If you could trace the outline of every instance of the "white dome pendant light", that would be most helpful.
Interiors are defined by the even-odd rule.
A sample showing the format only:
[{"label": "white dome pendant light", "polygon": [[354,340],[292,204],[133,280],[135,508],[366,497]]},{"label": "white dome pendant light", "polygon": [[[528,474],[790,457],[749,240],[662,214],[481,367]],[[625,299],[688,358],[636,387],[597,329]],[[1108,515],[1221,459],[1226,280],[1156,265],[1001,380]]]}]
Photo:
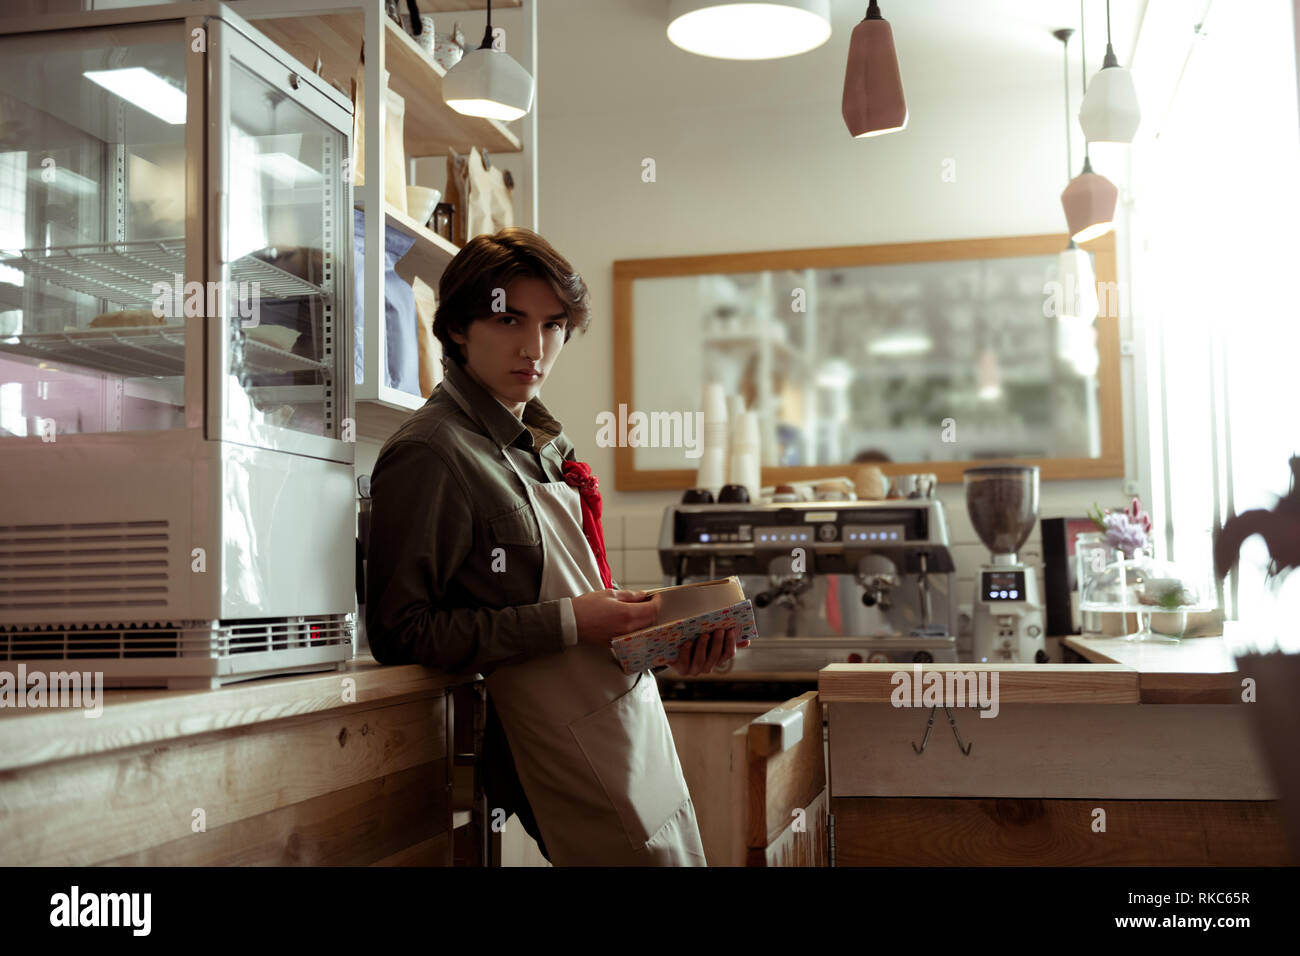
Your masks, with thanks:
[{"label": "white dome pendant light", "polygon": [[507,53],[493,48],[491,17],[491,0],[487,1],[487,23],[483,40],[479,48],[468,53],[445,74],[442,86],[443,100],[453,109],[462,114],[506,121],[518,119],[531,109],[536,85],[531,75]]},{"label": "white dome pendant light", "polygon": [[864,138],[901,130],[906,127],[908,116],[897,56],[889,23],[882,17],[876,0],[870,0],[865,18],[855,26],[851,36],[842,100],[842,116],[853,138]]},{"label": "white dome pendant light", "polygon": [[1079,114],[1079,121],[1088,142],[1099,142],[1131,144],[1140,123],[1140,109],[1131,71],[1120,67],[1111,42],[1110,2],[1107,0],[1107,49],[1102,68],[1094,78],[1084,97]]},{"label": "white dome pendant light", "polygon": [[688,52],[721,59],[744,60],[776,59],[804,53],[824,44],[831,35],[830,0],[750,0],[746,3],[727,0],[672,0],[667,35],[673,44]]},{"label": "white dome pendant light", "polygon": [[[1112,231],[1115,210],[1118,198],[1118,188],[1106,178],[1093,172],[1085,140],[1085,158],[1082,172],[1069,183],[1060,196],[1071,237],[1076,242],[1084,242]],[[1083,4],[1081,0],[1081,59],[1085,96],[1086,92],[1086,47],[1083,34]]]}]

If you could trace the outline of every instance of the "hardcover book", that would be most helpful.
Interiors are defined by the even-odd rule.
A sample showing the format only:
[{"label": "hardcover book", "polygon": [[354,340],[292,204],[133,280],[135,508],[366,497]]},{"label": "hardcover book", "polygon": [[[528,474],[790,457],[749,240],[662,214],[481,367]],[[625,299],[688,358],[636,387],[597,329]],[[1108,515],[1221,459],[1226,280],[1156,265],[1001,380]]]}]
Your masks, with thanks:
[{"label": "hardcover book", "polygon": [[738,631],[737,642],[757,639],[752,603],[745,597],[738,577],[732,576],[725,579],[658,588],[646,589],[649,595],[661,594],[661,605],[655,624],[615,639],[611,644],[611,651],[626,674],[633,674],[649,668],[675,663],[680,645],[718,628],[735,627]]}]

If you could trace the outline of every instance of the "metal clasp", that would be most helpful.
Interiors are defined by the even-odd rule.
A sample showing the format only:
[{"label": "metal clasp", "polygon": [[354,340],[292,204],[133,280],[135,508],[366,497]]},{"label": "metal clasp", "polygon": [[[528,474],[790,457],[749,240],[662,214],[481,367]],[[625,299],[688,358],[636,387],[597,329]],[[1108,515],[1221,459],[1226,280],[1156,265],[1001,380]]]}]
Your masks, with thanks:
[{"label": "metal clasp", "polygon": [[[912,741],[913,750],[919,755],[925,751],[933,728],[937,706],[932,706],[921,745],[919,747]],[[974,744],[963,744],[954,718],[949,707],[943,706],[947,715],[959,748],[963,754],[968,756]]]}]

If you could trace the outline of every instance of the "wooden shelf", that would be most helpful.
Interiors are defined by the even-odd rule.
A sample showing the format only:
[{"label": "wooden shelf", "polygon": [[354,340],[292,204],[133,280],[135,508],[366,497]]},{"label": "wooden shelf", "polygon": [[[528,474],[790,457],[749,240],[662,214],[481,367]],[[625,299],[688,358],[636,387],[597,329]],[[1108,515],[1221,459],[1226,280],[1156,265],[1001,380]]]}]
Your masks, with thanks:
[{"label": "wooden shelf", "polygon": [[357,425],[356,431],[357,437],[383,442],[410,416],[411,412],[423,405],[427,400],[419,396],[407,395],[385,387],[384,392],[390,395],[397,394],[402,398],[395,402],[385,398],[375,399],[355,399],[355,410]]},{"label": "wooden shelf", "polygon": [[395,271],[409,282],[412,275],[417,275],[436,290],[438,283],[438,278],[449,261],[459,252],[461,247],[457,246],[418,223],[410,217],[386,203],[385,208],[386,228],[395,228],[415,238],[415,244],[395,265]]},{"label": "wooden shelf", "polygon": [[[450,147],[463,154],[476,146],[491,153],[521,152],[523,147],[518,137],[499,121],[462,115],[442,101],[442,80],[445,73],[392,19],[384,16],[386,68],[390,73],[389,87],[405,99],[404,149],[407,157],[445,156]],[[359,12],[311,17],[279,17],[252,20],[254,26],[311,70],[318,56],[322,62],[322,75],[340,90],[349,91],[360,61],[364,30],[363,14]]]},{"label": "wooden shelf", "polygon": [[[418,0],[418,7],[422,13],[455,12],[477,10],[483,10],[486,6],[485,0]],[[522,6],[522,0],[498,0],[493,4],[494,9],[503,8],[518,8]],[[442,24],[437,24],[439,31],[443,30]]]}]

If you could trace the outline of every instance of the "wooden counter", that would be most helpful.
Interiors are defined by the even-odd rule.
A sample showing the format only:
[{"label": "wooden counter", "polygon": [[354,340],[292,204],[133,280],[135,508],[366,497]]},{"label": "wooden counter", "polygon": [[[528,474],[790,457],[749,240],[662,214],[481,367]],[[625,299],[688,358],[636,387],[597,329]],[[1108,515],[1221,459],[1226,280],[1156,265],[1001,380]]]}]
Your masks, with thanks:
[{"label": "wooden counter", "polygon": [[213,690],[104,690],[102,715],[89,719],[82,710],[0,708],[0,865],[270,865],[449,864],[452,850],[452,692],[477,679],[477,675],[448,675],[419,666],[381,666],[367,655],[330,672],[248,681]]},{"label": "wooden counter", "polygon": [[1173,646],[1068,638],[1065,646],[1095,663],[1032,665],[926,664],[919,674],[961,672],[989,682],[998,673],[997,703],[991,719],[953,694],[958,682],[945,679],[929,738],[919,754],[932,709],[909,698],[898,707],[893,674],[914,669],[894,664],[831,665],[821,671],[818,692],[827,713],[829,777],[836,865],[1290,865],[1278,804],[1278,794],[1259,739],[1258,713],[1242,695],[1242,674],[1223,638],[1197,638]]},{"label": "wooden counter", "polygon": [[1063,639],[1063,647],[1089,662],[1120,665],[1137,672],[1140,702],[1145,703],[1240,703],[1241,678],[1228,642],[1222,637],[1189,638],[1176,644],[1125,641],[1120,638],[1088,638],[1073,636]]}]

